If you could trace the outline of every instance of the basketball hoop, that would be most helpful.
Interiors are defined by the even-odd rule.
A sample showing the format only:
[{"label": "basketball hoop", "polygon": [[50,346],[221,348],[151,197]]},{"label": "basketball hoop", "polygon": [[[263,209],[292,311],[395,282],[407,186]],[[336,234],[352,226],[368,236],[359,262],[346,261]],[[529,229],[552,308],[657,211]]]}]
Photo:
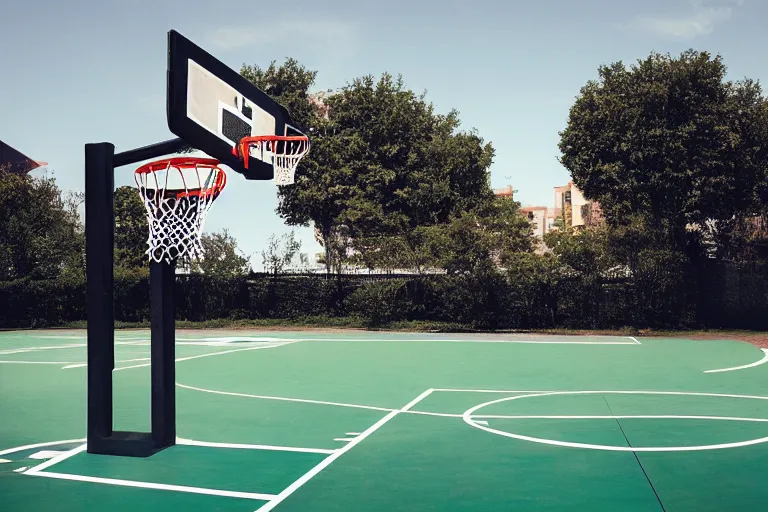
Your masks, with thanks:
[{"label": "basketball hoop", "polygon": [[152,162],[137,169],[134,176],[147,213],[149,227],[148,248],[146,252],[153,261],[160,262],[164,260],[168,262],[184,257],[194,258],[202,256],[203,250],[200,238],[208,211],[226,184],[226,175],[215,158],[176,157]]},{"label": "basketball hoop", "polygon": [[244,160],[244,168],[248,168],[249,157],[252,153],[252,148],[256,150],[255,157],[266,162],[271,155],[274,172],[274,180],[277,185],[286,185],[293,184],[295,171],[301,159],[309,150],[309,140],[307,136],[290,136],[263,135],[245,137],[233,148],[232,153]]}]

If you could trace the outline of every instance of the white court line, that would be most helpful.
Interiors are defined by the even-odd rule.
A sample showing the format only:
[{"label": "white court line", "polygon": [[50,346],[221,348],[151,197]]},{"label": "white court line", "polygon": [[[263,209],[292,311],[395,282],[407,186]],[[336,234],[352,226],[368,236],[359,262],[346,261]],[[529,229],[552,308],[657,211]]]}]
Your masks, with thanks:
[{"label": "white court line", "polygon": [[0,360],[0,364],[33,364],[56,365],[60,365],[79,364],[78,362],[66,361],[68,362],[54,361],[34,361],[12,360]]},{"label": "white court line", "polygon": [[349,442],[354,440],[354,438],[334,438],[334,441],[341,442]]},{"label": "white court line", "polygon": [[635,337],[631,336],[627,338],[629,338],[629,339],[633,340],[636,344],[640,345],[641,344],[639,340]]},{"label": "white court line", "polygon": [[356,436],[362,434],[359,432],[346,432],[345,435],[352,436]]},{"label": "white court line", "polygon": [[[71,343],[73,344],[44,346],[28,347],[21,347],[0,351],[0,355],[10,355],[10,354],[27,352],[38,351],[57,350],[87,347],[87,343]],[[141,345],[141,342],[120,342],[116,341],[115,345],[125,346],[132,345]]]},{"label": "white court line", "polygon": [[750,364],[734,367],[725,368],[719,369],[707,370],[703,373],[715,373],[733,371],[745,369],[758,366],[768,362],[768,349],[759,349],[764,353],[764,357],[760,360]]},{"label": "white court line", "polygon": [[68,474],[49,472],[41,472],[31,473],[28,471],[23,474],[57,479],[122,486],[129,487],[163,490],[227,497],[241,498],[264,501],[274,499],[276,495],[267,494],[232,491],[186,486],[127,480],[107,478]]},{"label": "white court line", "polygon": [[46,469],[86,450],[87,448],[87,444],[83,444],[79,446],[64,452],[42,463],[31,468],[24,473],[28,475],[34,475]]},{"label": "white court line", "polygon": [[433,412],[419,411],[410,410],[405,413],[411,414],[431,416],[441,417],[458,418],[463,418],[462,414],[440,413]]},{"label": "white court line", "polygon": [[[239,352],[281,347],[287,345],[298,342],[296,341],[290,341],[288,342],[278,344],[244,348],[224,351],[211,353],[201,354],[194,356],[180,358],[176,358],[174,362],[181,362],[195,359],[218,356],[228,354]],[[120,371],[124,370],[151,366],[150,362],[145,364],[134,365],[116,368],[112,371]]]},{"label": "white court line", "polygon": [[216,442],[204,442],[181,438],[177,438],[176,443],[182,445],[219,448],[245,449],[254,450],[296,452],[307,453],[332,454],[337,450],[331,449],[307,448],[302,447],[280,446],[271,445],[249,444],[220,443]]},{"label": "white court line", "polygon": [[[763,422],[768,423],[768,418],[758,418],[715,416],[681,415],[581,415],[482,415],[471,415],[472,419],[480,418],[491,419],[550,419],[567,420],[576,419],[578,420],[585,419],[589,420],[594,419],[672,419],[730,421],[753,422]],[[475,421],[477,423],[485,423],[487,426],[487,422]],[[460,417],[463,415],[456,415]]]},{"label": "white court line", "polygon": [[190,386],[176,382],[176,386],[185,389],[207,393],[229,396],[260,399],[272,400],[325,405],[374,410],[386,412],[392,412],[394,409],[371,406],[344,403],[306,399],[292,398],[250,394],[233,392],[220,391]]},{"label": "white court line", "polygon": [[347,452],[385,424],[401,412],[406,412],[420,401],[427,397],[434,390],[428,389],[413,400],[400,409],[391,411],[373,425],[360,434],[360,435],[330,456],[326,458],[282,491],[272,500],[260,507],[256,512],[267,512],[272,510],[284,500],[308,481],[342,455]]},{"label": "white court line", "polygon": [[[480,409],[504,402],[516,400],[558,395],[614,394],[618,394],[692,396],[717,397],[768,400],[767,396],[757,396],[713,393],[657,391],[619,391],[605,390],[603,391],[566,391],[546,392],[501,398],[477,405],[464,412],[463,417],[464,422],[471,426],[500,436],[537,443],[556,446],[607,451],[632,452],[681,452],[725,449],[755,445],[768,442],[768,437],[764,437],[745,441],[719,444],[690,446],[635,447],[627,446],[600,445],[587,443],[569,442],[524,435],[491,428],[477,423],[474,419],[474,413]],[[724,417],[716,417],[717,420]]]},{"label": "white court line", "polygon": [[435,388],[435,391],[440,392],[448,392],[471,393],[538,393],[557,391],[558,390],[504,390],[482,389],[473,389],[451,388]]},{"label": "white court line", "polygon": [[636,345],[640,342],[632,341],[607,341],[603,342],[597,341],[565,341],[543,340],[506,340],[484,339],[399,339],[367,338],[301,338],[297,341],[304,341],[321,342],[325,341],[332,342],[431,342],[454,343],[487,343],[510,344],[543,344],[566,345]]},{"label": "white court line", "polygon": [[32,352],[35,350],[33,349],[7,349],[9,350],[4,350],[0,351],[0,355],[10,355],[20,353],[25,353]]},{"label": "white court line", "polygon": [[[115,363],[123,363],[143,361],[151,361],[151,357],[146,357],[144,358],[139,358],[123,360],[116,360]],[[67,369],[87,367],[88,363],[80,363],[76,364],[72,364],[67,366],[62,367],[62,369]]]},{"label": "white court line", "polygon": [[[698,392],[676,391],[631,390],[498,390],[476,389],[465,389],[435,388],[434,391],[439,392],[467,392],[490,393],[515,394],[521,394],[526,396],[520,397],[516,397],[513,399],[524,398],[530,398],[537,394],[558,395],[581,395],[606,393],[604,394],[656,395],[689,396],[736,398],[762,400],[768,400],[768,396],[715,393]],[[508,400],[511,398],[505,398],[504,400]]]},{"label": "white court line", "polygon": [[83,443],[87,440],[84,437],[79,439],[74,439],[59,441],[45,442],[27,445],[6,449],[0,452],[0,456],[21,451],[31,450],[33,449],[57,445],[77,443]]}]

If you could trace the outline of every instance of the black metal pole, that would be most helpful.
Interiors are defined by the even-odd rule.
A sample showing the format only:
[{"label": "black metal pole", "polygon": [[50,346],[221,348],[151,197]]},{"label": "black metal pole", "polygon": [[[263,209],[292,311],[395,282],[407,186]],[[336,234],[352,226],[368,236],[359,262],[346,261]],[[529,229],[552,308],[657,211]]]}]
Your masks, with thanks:
[{"label": "black metal pole", "polygon": [[114,167],[118,167],[133,164],[145,160],[161,157],[170,154],[179,152],[190,146],[185,140],[180,138],[176,138],[118,153],[114,155]]},{"label": "black metal pole", "polygon": [[113,259],[114,219],[113,197],[114,191],[114,171],[113,166],[114,146],[109,143],[85,144],[85,210],[87,338],[87,386],[88,390],[87,407],[87,439],[89,452],[98,453],[101,445],[99,441],[112,435],[113,422],[112,391],[112,372],[114,365]]},{"label": "black metal pole", "polygon": [[171,263],[151,261],[150,266],[151,306],[151,420],[152,438],[156,448],[161,449],[175,444],[176,434],[175,415],[175,303],[174,299],[175,287],[175,261]]}]

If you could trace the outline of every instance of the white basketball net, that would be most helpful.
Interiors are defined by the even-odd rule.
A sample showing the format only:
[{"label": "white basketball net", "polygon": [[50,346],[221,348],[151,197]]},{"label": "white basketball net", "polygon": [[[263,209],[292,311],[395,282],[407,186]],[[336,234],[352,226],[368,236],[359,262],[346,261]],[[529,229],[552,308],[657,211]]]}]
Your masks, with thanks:
[{"label": "white basketball net", "polygon": [[301,159],[309,150],[309,141],[307,137],[293,137],[249,138],[246,144],[249,146],[250,154],[266,162],[271,153],[274,172],[274,181],[276,185],[288,185],[293,184],[296,169]]},{"label": "white basketball net", "polygon": [[218,166],[218,162],[208,159],[195,161],[187,159],[185,163],[175,163],[173,159],[144,166],[135,173],[136,182],[147,212],[149,231],[147,255],[156,262],[198,258],[204,254],[200,238],[208,212],[226,183],[226,175]]}]

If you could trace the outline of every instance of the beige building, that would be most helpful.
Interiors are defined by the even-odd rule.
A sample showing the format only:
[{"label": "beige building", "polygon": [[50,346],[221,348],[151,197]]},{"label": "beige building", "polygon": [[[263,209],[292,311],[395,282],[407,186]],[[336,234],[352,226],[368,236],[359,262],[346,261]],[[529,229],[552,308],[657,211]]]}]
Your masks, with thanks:
[{"label": "beige building", "polygon": [[555,187],[555,208],[560,210],[559,218],[562,219],[562,225],[567,228],[572,228],[577,229],[596,225],[600,220],[600,211],[599,204],[595,202],[587,200],[582,193],[571,180],[566,186]]},{"label": "beige building", "polygon": [[[564,228],[577,229],[597,225],[601,220],[599,204],[586,199],[581,191],[571,181],[566,185],[555,188],[554,207],[542,206],[521,206],[521,211],[530,221],[533,227],[533,235],[540,240],[550,231]],[[495,196],[513,198],[515,192],[512,186],[493,190]]]}]

